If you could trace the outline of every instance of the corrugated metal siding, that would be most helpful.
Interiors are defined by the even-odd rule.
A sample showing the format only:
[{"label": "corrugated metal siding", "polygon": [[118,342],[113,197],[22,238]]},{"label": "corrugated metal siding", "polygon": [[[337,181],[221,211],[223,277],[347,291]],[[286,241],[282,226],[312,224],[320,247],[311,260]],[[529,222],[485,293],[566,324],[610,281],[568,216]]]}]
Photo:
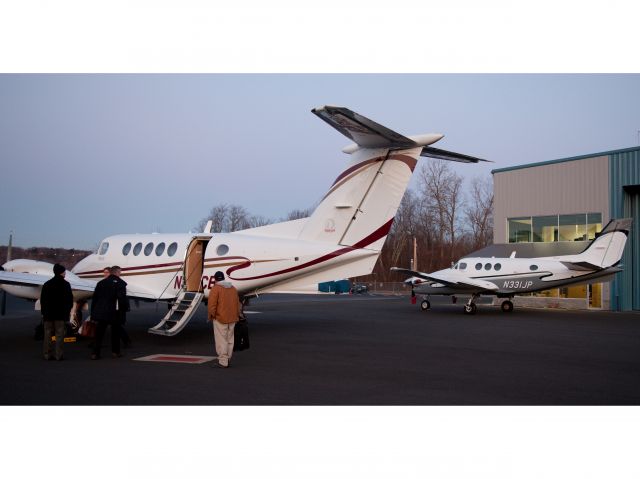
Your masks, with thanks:
[{"label": "corrugated metal siding", "polygon": [[608,221],[609,209],[609,157],[602,156],[571,161],[543,165],[536,167],[494,173],[494,243],[507,243],[506,219],[510,217],[602,212],[604,222]]},{"label": "corrugated metal siding", "polygon": [[611,282],[611,309],[626,311],[634,309],[640,309],[640,191],[629,188],[640,185],[640,149],[611,154],[609,158],[610,200],[610,217],[623,217],[630,216],[634,218],[633,228],[622,259],[624,270]]}]

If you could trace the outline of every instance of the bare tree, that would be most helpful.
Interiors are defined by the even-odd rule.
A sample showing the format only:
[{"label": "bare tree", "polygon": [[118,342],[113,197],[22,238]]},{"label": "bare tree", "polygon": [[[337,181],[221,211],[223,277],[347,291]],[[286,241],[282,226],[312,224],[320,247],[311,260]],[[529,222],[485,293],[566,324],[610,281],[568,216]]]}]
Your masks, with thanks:
[{"label": "bare tree", "polygon": [[476,177],[471,181],[470,194],[470,200],[465,210],[465,215],[471,234],[471,244],[474,249],[479,249],[491,243],[493,239],[493,186],[490,178],[484,179]]},{"label": "bare tree", "polygon": [[229,208],[227,218],[227,231],[231,232],[246,229],[250,227],[250,216],[247,210],[243,207],[239,205],[231,205]]},{"label": "bare tree", "polygon": [[273,221],[260,215],[252,215],[249,219],[249,228],[253,228],[267,225],[273,223]]},{"label": "bare tree", "polygon": [[388,249],[390,249],[389,262],[391,266],[409,266],[408,262],[404,263],[406,259],[412,257],[410,252],[413,237],[417,234],[416,224],[417,224],[419,204],[416,196],[411,190],[407,190],[404,195],[395,217],[388,239]]},{"label": "bare tree", "polygon": [[227,204],[224,203],[213,207],[208,215],[199,222],[198,227],[199,231],[203,231],[204,228],[209,220],[213,221],[211,231],[215,233],[226,231],[227,216],[229,208]]},{"label": "bare tree", "polygon": [[[439,262],[442,266],[453,259],[458,227],[459,214],[463,201],[461,192],[462,188],[462,178],[452,170],[446,161],[434,160],[426,163],[420,170],[420,191],[422,195],[425,208],[433,210],[434,216],[432,225],[440,251]],[[448,244],[448,256],[444,253]]]},{"label": "bare tree", "polygon": [[292,210],[288,213],[286,217],[286,221],[288,221],[300,219],[309,217],[313,213],[313,209],[312,208],[309,208],[305,209],[296,209]]}]

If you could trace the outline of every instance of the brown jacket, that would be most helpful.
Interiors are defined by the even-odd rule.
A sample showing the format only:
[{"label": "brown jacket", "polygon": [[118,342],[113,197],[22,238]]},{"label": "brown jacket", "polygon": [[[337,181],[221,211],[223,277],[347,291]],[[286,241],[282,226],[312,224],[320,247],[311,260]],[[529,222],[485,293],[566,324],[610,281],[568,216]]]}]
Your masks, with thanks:
[{"label": "brown jacket", "polygon": [[208,302],[208,320],[210,321],[215,319],[221,323],[227,324],[237,322],[241,311],[241,307],[237,291],[229,282],[224,281],[220,283],[216,283],[210,291]]}]

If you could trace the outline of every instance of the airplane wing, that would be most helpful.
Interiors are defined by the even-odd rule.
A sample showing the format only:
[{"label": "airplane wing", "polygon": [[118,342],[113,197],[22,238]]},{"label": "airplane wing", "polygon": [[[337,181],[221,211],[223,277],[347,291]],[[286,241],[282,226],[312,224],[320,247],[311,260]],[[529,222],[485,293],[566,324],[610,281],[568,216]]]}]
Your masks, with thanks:
[{"label": "airplane wing", "polygon": [[407,269],[392,267],[391,270],[412,276],[418,277],[432,283],[437,283],[452,287],[458,287],[466,289],[478,289],[488,291],[494,291],[500,288],[496,285],[488,281],[475,278],[470,278],[464,275],[453,273],[432,273],[428,274]]},{"label": "airplane wing", "polygon": [[[23,286],[31,286],[40,287],[52,277],[36,274],[17,272],[0,271],[0,284],[5,284]],[[68,280],[73,290],[88,292],[93,292],[95,288],[96,282],[78,278],[76,279]]]},{"label": "airplane wing", "polygon": [[[21,286],[40,287],[52,277],[50,276],[35,274],[18,272],[0,271],[0,284],[4,284]],[[80,291],[93,293],[95,288],[96,282],[69,275],[66,279],[70,284],[73,291]],[[127,295],[130,299],[157,300],[157,297],[149,292],[137,289],[133,289],[127,286]]]}]

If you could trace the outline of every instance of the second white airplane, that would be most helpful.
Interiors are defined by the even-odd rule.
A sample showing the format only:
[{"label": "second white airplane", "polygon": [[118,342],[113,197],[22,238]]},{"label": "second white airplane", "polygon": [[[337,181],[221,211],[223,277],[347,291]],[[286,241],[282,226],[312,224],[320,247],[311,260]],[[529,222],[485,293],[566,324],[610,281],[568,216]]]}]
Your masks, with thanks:
[{"label": "second white airplane", "polygon": [[[405,137],[346,108],[325,106],[311,111],[355,143],[342,150],[352,158],[349,165],[336,179],[310,217],[231,233],[211,233],[209,229],[200,234],[179,234],[117,235],[103,239],[96,253],[81,260],[66,277],[71,284],[76,302],[81,303],[90,298],[105,266],[120,265],[129,297],[147,300],[161,300],[173,303],[172,308],[156,327],[150,328],[149,332],[169,336],[176,334],[185,326],[213,284],[213,274],[221,269],[243,297],[276,292],[317,292],[319,282],[369,274],[374,267],[419,157],[423,156],[462,162],[476,162],[480,159],[427,146],[443,138],[442,133]],[[52,276],[52,264],[22,259],[7,262],[0,273],[0,286],[9,293],[20,297],[38,300],[43,283]]]},{"label": "second white airplane", "polygon": [[611,280],[615,274],[621,270],[618,265],[622,257],[632,222],[631,218],[611,220],[581,254],[550,257],[516,258],[514,254],[509,258],[465,257],[449,268],[430,273],[425,273],[394,267],[390,269],[411,276],[405,283],[412,284],[412,294],[423,294],[427,297],[419,304],[422,310],[430,309],[429,295],[442,295],[471,294],[470,298],[464,306],[464,313],[474,315],[477,309],[475,302],[482,295],[493,295],[504,299],[501,305],[502,312],[511,312],[513,308],[512,298],[517,294],[535,292],[577,284],[586,284]]}]

